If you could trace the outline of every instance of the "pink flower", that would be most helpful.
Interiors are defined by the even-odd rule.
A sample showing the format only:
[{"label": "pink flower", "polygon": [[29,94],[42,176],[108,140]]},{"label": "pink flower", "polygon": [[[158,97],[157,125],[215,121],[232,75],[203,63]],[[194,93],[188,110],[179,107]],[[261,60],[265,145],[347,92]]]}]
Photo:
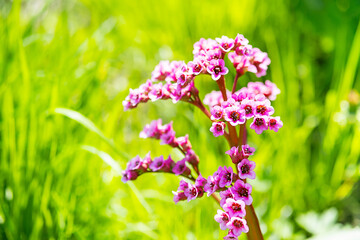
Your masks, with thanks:
[{"label": "pink flower", "polygon": [[223,209],[227,212],[230,217],[243,217],[246,215],[245,208],[245,203],[241,200],[236,200],[229,198],[226,201],[226,202],[223,207]]},{"label": "pink flower", "polygon": [[251,204],[253,199],[252,198],[251,194],[252,188],[250,184],[246,183],[245,183],[241,180],[237,180],[234,185],[234,186],[230,188],[232,193],[234,194],[234,199],[236,200],[240,200],[244,201],[246,205],[250,205]]},{"label": "pink flower", "polygon": [[255,117],[253,121],[250,125],[250,128],[256,130],[254,131],[258,134],[262,134],[261,133],[269,128],[269,127],[267,123],[267,118],[265,117]]},{"label": "pink flower", "polygon": [[173,191],[171,192],[175,195],[174,196],[173,200],[175,203],[176,204],[180,201],[187,199],[187,198],[184,193],[185,192],[177,192]]},{"label": "pink flower", "polygon": [[252,170],[254,169],[256,165],[255,162],[249,160],[245,158],[239,163],[237,167],[239,171],[239,176],[241,179],[245,179],[247,178],[251,179],[255,179],[256,175],[254,171]]},{"label": "pink flower", "polygon": [[235,235],[232,230],[229,230],[228,234],[222,239],[227,240],[238,240],[238,236],[240,235]]},{"label": "pink flower", "polygon": [[205,68],[201,60],[197,58],[196,58],[192,61],[188,62],[188,64],[187,65],[190,71],[190,73],[195,74],[193,75],[198,75],[203,72],[203,71]]},{"label": "pink flower", "polygon": [[207,180],[207,182],[204,186],[204,191],[208,193],[207,194],[208,197],[213,193],[219,188],[218,185],[217,181],[216,180],[213,176],[209,176]]},{"label": "pink flower", "polygon": [[156,172],[157,171],[163,170],[162,169],[164,166],[165,160],[164,162],[163,156],[159,156],[161,157],[155,157],[151,163],[150,163],[149,167],[152,171]]},{"label": "pink flower", "polygon": [[155,68],[151,75],[153,80],[165,80],[165,79],[170,71],[170,62],[168,61],[160,61],[158,65]]},{"label": "pink flower", "polygon": [[185,175],[185,176],[189,175],[191,171],[190,170],[186,165],[186,162],[184,158],[183,160],[181,160],[177,162],[176,163],[172,170],[172,172],[176,175]]},{"label": "pink flower", "polygon": [[224,122],[213,122],[211,127],[210,130],[213,134],[216,137],[220,136],[224,134],[225,124]]},{"label": "pink flower", "polygon": [[188,135],[184,135],[186,136],[176,138],[176,141],[179,146],[181,146],[184,151],[186,151],[192,148],[192,146],[189,140],[189,136]]},{"label": "pink flower", "polygon": [[242,232],[247,233],[249,230],[246,220],[238,217],[232,217],[228,223],[225,225],[232,231],[235,236],[240,236]]},{"label": "pink flower", "polygon": [[192,149],[188,149],[185,154],[185,158],[184,158],[186,162],[187,162],[194,166],[198,165],[199,161],[199,158],[198,157]]},{"label": "pink flower", "polygon": [[235,47],[244,46],[248,44],[250,42],[241,34],[237,34],[237,36],[236,36],[234,41],[235,45]]},{"label": "pink flower", "polygon": [[233,163],[236,164],[240,162],[242,158],[242,156],[240,152],[239,154],[238,147],[233,146],[235,147],[233,147],[229,150],[225,152],[225,153],[229,155],[232,160]]},{"label": "pink flower", "polygon": [[235,52],[239,55],[243,55],[249,57],[251,57],[253,55],[252,46],[250,45],[243,45],[245,46],[240,46],[236,47]]},{"label": "pink flower", "polygon": [[233,48],[235,44],[234,40],[229,38],[225,36],[220,37],[222,38],[216,38],[216,40],[219,44],[219,45],[222,50],[222,51],[227,52],[228,52],[233,49]]},{"label": "pink flower", "polygon": [[227,101],[222,102],[221,107],[224,109],[230,107],[237,107],[241,106],[239,104],[234,98],[230,97]]},{"label": "pink flower", "polygon": [[171,169],[175,166],[175,162],[172,159],[170,155],[169,155],[167,159],[164,162],[162,169],[165,172],[171,172]]},{"label": "pink flower", "polygon": [[195,186],[197,187],[201,187],[203,188],[207,182],[207,179],[206,179],[200,174],[196,180],[195,182]]},{"label": "pink flower", "polygon": [[255,117],[253,121],[250,125],[250,128],[256,130],[254,131],[258,134],[261,134],[263,131],[268,129],[268,127],[267,118],[265,117]]},{"label": "pink flower", "polygon": [[221,49],[217,46],[217,47],[206,51],[204,56],[208,62],[207,66],[208,68],[208,65],[211,60],[215,60],[222,59],[222,53]]},{"label": "pink flower", "polygon": [[140,132],[140,138],[153,138],[160,139],[161,134],[163,133],[162,120],[163,119],[153,120],[150,124],[146,124],[142,132]]},{"label": "pink flower", "polygon": [[248,158],[250,155],[254,155],[255,149],[256,148],[250,147],[250,146],[246,144],[247,145],[242,145],[241,148],[241,153],[244,158]]},{"label": "pink flower", "polygon": [[274,113],[274,109],[271,105],[270,101],[266,99],[267,100],[261,101],[256,101],[254,105],[255,111],[255,116],[269,116],[273,114]]},{"label": "pink flower", "polygon": [[226,202],[226,200],[229,198],[234,198],[234,196],[230,189],[231,188],[229,188],[225,190],[220,192],[220,194],[219,192],[221,198],[220,205],[222,208],[223,206]]},{"label": "pink flower", "polygon": [[214,217],[215,221],[219,223],[220,223],[220,228],[221,230],[225,230],[227,228],[226,224],[230,221],[230,219],[229,215],[225,212],[221,210],[217,210],[217,214]]},{"label": "pink flower", "polygon": [[245,115],[246,119],[249,119],[253,117],[255,112],[255,108],[254,107],[255,105],[253,100],[245,99],[241,102],[240,108],[244,110]]},{"label": "pink flower", "polygon": [[212,77],[213,80],[218,80],[222,75],[226,75],[227,74],[229,70],[225,67],[225,63],[223,59],[215,59],[211,60],[209,65],[207,68],[208,73],[210,73]]},{"label": "pink flower", "polygon": [[254,65],[257,69],[256,76],[259,77],[266,75],[266,71],[268,67],[268,66],[271,62],[269,58],[268,57],[267,53],[262,52],[260,49],[256,48],[254,48],[253,51],[253,63]]},{"label": "pink flower", "polygon": [[160,83],[152,85],[151,90],[148,95],[151,101],[155,101],[162,98],[163,97],[163,93],[162,89],[163,87],[162,83]]},{"label": "pink flower", "polygon": [[283,122],[280,119],[280,117],[269,117],[268,120],[268,125],[270,130],[272,130],[276,132],[283,126]]},{"label": "pink flower", "polygon": [[234,106],[232,107],[228,107],[224,109],[224,119],[229,122],[232,126],[234,126],[245,123],[245,114],[243,110],[239,107]]},{"label": "pink flower", "polygon": [[223,116],[223,110],[221,106],[214,106],[211,110],[211,120],[220,120]]},{"label": "pink flower", "polygon": [[137,156],[130,160],[127,165],[127,169],[130,170],[140,170],[144,171],[145,170],[142,166],[142,160],[138,154]]},{"label": "pink flower", "polygon": [[180,67],[176,72],[175,76],[176,76],[177,83],[181,85],[184,85],[190,81],[193,80],[193,75],[191,71],[187,66],[185,63],[182,63],[181,69]]},{"label": "pink flower", "polygon": [[226,186],[228,186],[232,183],[233,177],[233,171],[231,167],[228,167],[227,169],[226,165],[223,170],[220,171],[219,176],[219,187],[222,188]]},{"label": "pink flower", "polygon": [[161,140],[160,144],[162,145],[166,145],[166,144],[171,146],[173,147],[177,147],[177,142],[175,142],[175,133],[172,129],[165,132],[165,133],[160,136],[160,140]]},{"label": "pink flower", "polygon": [[135,170],[126,170],[122,172],[122,180],[121,178],[122,182],[124,182],[125,183],[130,180],[136,180],[139,175]]},{"label": "pink flower", "polygon": [[280,89],[278,88],[277,88],[276,84],[271,82],[272,81],[266,80],[265,83],[265,87],[266,85],[267,89],[266,93],[263,94],[270,100],[273,101],[275,100],[277,95],[280,93]]},{"label": "pink flower", "polygon": [[195,185],[189,184],[189,187],[188,188],[184,190],[184,193],[187,198],[188,202],[189,201],[196,199],[198,195],[198,190],[196,186]]},{"label": "pink flower", "polygon": [[[222,95],[220,91],[213,91],[205,95],[203,102],[205,104],[209,106],[210,107],[212,107],[216,105],[220,105],[223,101]],[[227,97],[229,98],[231,95],[231,93],[228,89],[227,91]]]}]

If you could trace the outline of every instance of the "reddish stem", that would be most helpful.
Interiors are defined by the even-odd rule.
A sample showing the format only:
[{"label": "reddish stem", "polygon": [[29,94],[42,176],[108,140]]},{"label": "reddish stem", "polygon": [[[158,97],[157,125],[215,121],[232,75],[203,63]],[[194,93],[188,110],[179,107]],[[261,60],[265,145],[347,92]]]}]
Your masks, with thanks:
[{"label": "reddish stem", "polygon": [[247,205],[245,209],[246,209],[246,216],[245,216],[247,223],[249,227],[249,230],[247,234],[248,240],[262,240],[264,239],[262,234],[261,231],[258,219],[255,212],[253,205]]},{"label": "reddish stem", "polygon": [[227,94],[225,82],[224,76],[223,75],[216,81],[220,90],[222,94],[223,100],[226,101],[227,101]]},{"label": "reddish stem", "polygon": [[238,79],[241,75],[237,72],[235,77],[234,80],[232,91],[232,95],[236,90],[236,88]]}]

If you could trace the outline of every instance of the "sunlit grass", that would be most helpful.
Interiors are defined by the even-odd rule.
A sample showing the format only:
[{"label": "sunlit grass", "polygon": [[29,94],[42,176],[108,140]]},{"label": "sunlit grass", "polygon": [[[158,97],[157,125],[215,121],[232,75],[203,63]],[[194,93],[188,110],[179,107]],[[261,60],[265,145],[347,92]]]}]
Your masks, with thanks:
[{"label": "sunlit grass", "polygon": [[[166,122],[173,120],[175,129],[179,135],[189,134],[195,150],[201,158],[200,168],[208,176],[221,164],[230,164],[224,153],[228,148],[224,140],[211,137],[209,122],[201,113],[183,103],[173,104],[164,102],[139,106],[136,110],[124,112],[121,103],[130,88],[135,88],[149,77],[154,66],[162,59],[191,61],[192,43],[203,37],[234,36],[238,33],[244,34],[252,44],[268,52],[272,61],[266,78],[275,82],[282,91],[275,103],[276,115],[280,115],[285,125],[277,134],[268,133],[258,136],[251,131],[248,141],[256,147],[257,180],[253,182],[255,208],[260,217],[266,239],[303,239],[310,235],[297,220],[300,215],[309,211],[321,212],[333,206],[337,207],[340,221],[354,225],[359,222],[360,203],[353,186],[359,179],[360,133],[359,122],[342,126],[334,121],[334,114],[340,110],[340,102],[346,99],[351,89],[360,89],[359,60],[360,50],[359,3],[355,0],[324,3],[319,1],[134,1],[81,1],[3,1],[0,5],[0,194],[0,239],[216,239],[224,235],[213,218],[218,206],[209,198],[173,205],[171,191],[176,189],[179,179],[173,176],[145,175],[135,181],[133,186],[121,182],[118,172],[105,163],[101,153],[106,153],[124,169],[128,157],[143,156],[150,150],[153,156],[179,154],[155,141],[139,139],[138,134],[146,123],[161,117]],[[78,122],[53,112],[62,108],[75,110],[93,122],[101,133],[87,129]],[[216,87],[215,81],[205,77],[196,83],[202,95]],[[256,78],[246,75],[240,84]]]}]

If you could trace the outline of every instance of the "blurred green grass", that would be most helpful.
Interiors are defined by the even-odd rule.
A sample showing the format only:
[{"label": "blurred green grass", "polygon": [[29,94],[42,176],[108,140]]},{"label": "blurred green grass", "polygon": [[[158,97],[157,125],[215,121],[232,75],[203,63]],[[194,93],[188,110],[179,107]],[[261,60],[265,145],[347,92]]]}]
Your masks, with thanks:
[{"label": "blurred green grass", "polygon": [[[164,102],[142,105],[136,110],[123,113],[121,102],[128,93],[128,88],[135,88],[147,79],[158,61],[163,59],[191,61],[192,44],[202,37],[213,38],[225,35],[233,37],[238,33],[244,34],[252,45],[268,52],[272,62],[266,77],[276,83],[282,92],[274,103],[276,111],[286,125],[277,134],[269,133],[258,136],[250,132],[249,142],[256,147],[257,180],[253,182],[255,208],[259,215],[266,239],[304,239],[312,234],[298,219],[310,210],[319,213],[335,206],[339,216],[336,221],[354,226],[360,224],[360,207],[359,184],[360,122],[341,125],[334,121],[334,114],[340,111],[340,102],[346,99],[351,89],[360,89],[359,59],[360,51],[360,2],[355,0],[324,1],[320,0],[228,1],[113,1],[82,0],[78,1],[1,0],[0,5],[0,149],[0,239],[216,239],[224,235],[213,218],[218,206],[210,199],[204,198],[193,202],[173,204],[171,191],[177,189],[178,177],[146,174],[134,182],[139,192],[121,182],[117,172],[102,161],[97,155],[83,149],[83,145],[91,146],[108,154],[124,168],[127,160],[122,152],[132,157],[138,154],[143,157],[150,149],[153,155],[176,153],[155,141],[139,139],[138,134],[146,123],[161,117],[166,122],[173,120],[178,136],[189,133],[193,146],[201,160],[200,170],[206,175],[211,174],[219,165],[230,164],[224,153],[228,148],[224,140],[210,137],[208,120],[189,105]],[[60,106],[78,111],[95,123],[107,139],[112,139],[116,150],[95,133],[85,128],[75,121],[53,113]],[[196,82],[203,95],[216,87],[216,83],[206,77]],[[256,80],[254,76],[246,75],[241,84]],[[150,209],[139,201],[139,194],[144,198]]]}]

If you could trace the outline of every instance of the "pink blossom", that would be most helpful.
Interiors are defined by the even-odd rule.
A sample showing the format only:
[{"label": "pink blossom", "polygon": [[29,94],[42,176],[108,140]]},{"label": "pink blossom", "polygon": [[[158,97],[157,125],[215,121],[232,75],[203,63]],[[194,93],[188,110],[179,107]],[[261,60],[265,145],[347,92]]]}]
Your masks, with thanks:
[{"label": "pink blossom", "polygon": [[184,192],[178,192],[172,191],[172,192],[174,195],[173,200],[175,203],[176,205],[179,201],[183,201],[183,200],[187,199],[187,196],[185,196]]},{"label": "pink blossom", "polygon": [[206,180],[200,173],[195,182],[195,186],[198,187],[199,187],[203,188],[207,182],[207,178]]},{"label": "pink blossom", "polygon": [[236,54],[241,55],[248,56],[246,57],[251,57],[253,54],[252,46],[250,45],[243,45],[245,46],[240,46],[235,49]]},{"label": "pink blossom", "polygon": [[143,130],[143,131],[140,132],[140,138],[153,138],[160,139],[161,134],[163,133],[162,120],[163,119],[153,120],[150,124],[146,124]]},{"label": "pink blossom", "polygon": [[271,62],[269,58],[268,57],[267,53],[262,52],[260,49],[256,48],[254,48],[253,51],[253,61],[254,67],[255,65],[257,69],[256,76],[259,77],[266,75],[266,71],[268,67],[268,66]]},{"label": "pink blossom", "polygon": [[219,191],[221,192],[219,193],[221,198],[220,203],[221,208],[225,203],[226,201],[226,199],[230,198],[234,198],[234,196],[230,189],[230,188],[227,189],[223,191]]},{"label": "pink blossom", "polygon": [[198,194],[198,190],[196,186],[191,184],[190,183],[188,188],[184,190],[184,193],[187,198],[188,201],[190,201],[197,198]]},{"label": "pink blossom", "polygon": [[268,125],[270,130],[272,130],[276,132],[283,126],[283,122],[280,119],[280,117],[269,117],[268,120]]},{"label": "pink blossom", "polygon": [[267,100],[261,101],[256,101],[254,105],[255,111],[255,116],[269,116],[273,114],[274,113],[274,109],[271,105],[270,101],[266,99]]},{"label": "pink blossom", "polygon": [[230,219],[229,215],[225,212],[221,210],[217,210],[217,214],[214,217],[215,221],[219,223],[220,223],[220,229],[223,230],[227,229],[226,223],[227,224],[230,220]]},{"label": "pink blossom", "polygon": [[243,110],[239,107],[234,106],[232,107],[228,107],[224,109],[224,116],[225,120],[229,122],[232,126],[234,126],[245,123],[245,114]]},{"label": "pink blossom", "polygon": [[242,145],[241,147],[241,151],[242,157],[247,158],[251,155],[254,155],[255,149],[256,148],[250,147],[250,146],[246,144],[247,145]]},{"label": "pink blossom", "polygon": [[235,200],[231,198],[228,198],[223,206],[223,209],[227,212],[230,217],[244,217],[246,213],[245,210],[245,203],[241,200]]},{"label": "pink blossom", "polygon": [[275,100],[277,95],[280,93],[280,89],[278,88],[277,88],[276,84],[271,82],[272,81],[266,80],[265,83],[265,85],[267,88],[266,92],[264,94],[269,100],[273,101]]},{"label": "pink blossom", "polygon": [[184,151],[187,151],[192,148],[192,146],[189,140],[189,136],[187,135],[184,136],[176,138],[176,141],[179,146],[181,146]]},{"label": "pink blossom", "polygon": [[182,63],[182,65],[176,72],[176,79],[178,84],[183,85],[184,85],[190,81],[193,80],[193,75],[191,71],[185,63]]},{"label": "pink blossom", "polygon": [[157,171],[163,170],[161,169],[165,166],[164,165],[165,162],[163,156],[158,156],[160,157],[155,157],[151,163],[150,163],[149,167],[152,171],[156,172]]},{"label": "pink blossom", "polygon": [[176,142],[175,141],[175,133],[172,129],[165,132],[165,133],[161,135],[160,140],[161,140],[160,144],[163,145],[169,145],[173,147],[177,147],[178,146]]},{"label": "pink blossom", "polygon": [[250,125],[250,128],[256,130],[254,131],[258,134],[261,134],[263,131],[268,129],[268,127],[267,118],[265,117],[255,117],[253,121]]},{"label": "pink blossom", "polygon": [[244,46],[248,44],[250,42],[241,34],[237,34],[237,36],[236,36],[234,41],[235,45],[235,47]]},{"label": "pink blossom", "polygon": [[213,176],[209,176],[207,179],[207,183],[204,186],[204,191],[208,193],[207,194],[208,197],[213,193],[219,188],[218,185],[218,184],[216,180]]},{"label": "pink blossom", "polygon": [[139,175],[135,170],[126,170],[122,172],[122,180],[121,178],[122,182],[124,182],[125,183],[130,180],[136,180]]},{"label": "pink blossom", "polygon": [[199,161],[199,158],[198,157],[192,149],[188,149],[185,154],[185,158],[184,158],[186,162],[187,162],[194,166],[198,165]]},{"label": "pink blossom", "polygon": [[232,193],[234,194],[234,199],[236,200],[240,200],[244,201],[246,205],[250,205],[251,204],[253,199],[252,198],[251,194],[252,188],[250,184],[246,183],[245,183],[241,180],[237,180],[234,185],[234,186],[230,188]]},{"label": "pink blossom", "polygon": [[171,69],[170,66],[170,62],[168,61],[160,61],[158,65],[155,68],[151,75],[153,80],[165,80],[165,79],[169,73]]},{"label": "pink blossom", "polygon": [[131,170],[145,170],[142,166],[142,160],[138,154],[137,156],[132,159],[128,162],[127,167],[126,169]]},{"label": "pink blossom", "polygon": [[249,160],[245,158],[239,163],[237,167],[239,171],[239,176],[241,179],[245,179],[247,178],[251,179],[255,179],[256,175],[254,171],[252,170],[254,169],[256,165],[255,162]]},{"label": "pink blossom", "polygon": [[228,167],[228,169],[225,165],[224,168],[220,171],[219,176],[219,187],[222,188],[226,186],[228,186],[232,183],[233,177],[233,171],[231,167]]},{"label": "pink blossom", "polygon": [[222,239],[227,240],[238,240],[239,235],[235,235],[232,230],[229,230],[228,234]]},{"label": "pink blossom", "polygon": [[210,130],[216,138],[217,137],[223,135],[225,131],[224,132],[225,127],[225,123],[223,122],[213,122],[211,127]]},{"label": "pink blossom", "polygon": [[235,236],[240,236],[240,235],[242,232],[247,233],[249,230],[246,220],[238,217],[232,217],[228,223],[225,225],[232,231]]},{"label": "pink blossom", "polygon": [[[213,91],[205,95],[203,102],[205,104],[209,106],[210,107],[212,107],[216,105],[220,105],[223,101],[223,99],[222,95],[220,91]],[[231,93],[228,89],[227,91],[227,97],[229,98],[231,95]]]},{"label": "pink blossom", "polygon": [[220,120],[223,116],[223,110],[221,106],[214,106],[211,110],[211,120]]},{"label": "pink blossom", "polygon": [[160,83],[152,85],[151,89],[148,95],[151,101],[155,101],[162,98],[163,97],[163,93],[162,89],[163,87],[162,83]]},{"label": "pink blossom", "polygon": [[190,170],[186,165],[186,160],[184,159],[182,160],[181,160],[177,162],[176,163],[172,170],[172,172],[176,175],[185,175],[185,176],[189,175],[191,171]]},{"label": "pink blossom", "polygon": [[188,62],[188,64],[187,65],[190,71],[190,73],[195,74],[193,75],[198,75],[204,71],[205,69],[205,67],[203,63],[199,58],[196,58],[192,61]]},{"label": "pink blossom", "polygon": [[222,51],[227,52],[228,52],[233,49],[234,45],[235,45],[235,41],[234,40],[229,38],[225,36],[220,37],[222,38],[216,38],[216,40],[219,44],[220,47]]},{"label": "pink blossom", "polygon": [[225,67],[225,63],[223,59],[215,59],[211,60],[209,65],[207,68],[208,73],[210,73],[212,77],[213,80],[218,80],[222,75],[226,75],[227,74],[229,70]]},{"label": "pink blossom", "polygon": [[162,170],[166,172],[171,172],[171,169],[175,166],[175,162],[172,159],[170,155],[169,155],[167,159],[165,160],[163,165]]},{"label": "pink blossom", "polygon": [[253,100],[250,100],[246,98],[247,99],[242,100],[240,107],[240,108],[244,110],[245,115],[246,119],[249,119],[253,117],[255,112],[255,104]]},{"label": "pink blossom", "polygon": [[241,152],[240,154],[239,151],[239,147],[235,147],[235,146],[233,147],[229,150],[225,152],[225,153],[229,155],[232,160],[233,163],[236,164],[240,162],[242,158]]}]

